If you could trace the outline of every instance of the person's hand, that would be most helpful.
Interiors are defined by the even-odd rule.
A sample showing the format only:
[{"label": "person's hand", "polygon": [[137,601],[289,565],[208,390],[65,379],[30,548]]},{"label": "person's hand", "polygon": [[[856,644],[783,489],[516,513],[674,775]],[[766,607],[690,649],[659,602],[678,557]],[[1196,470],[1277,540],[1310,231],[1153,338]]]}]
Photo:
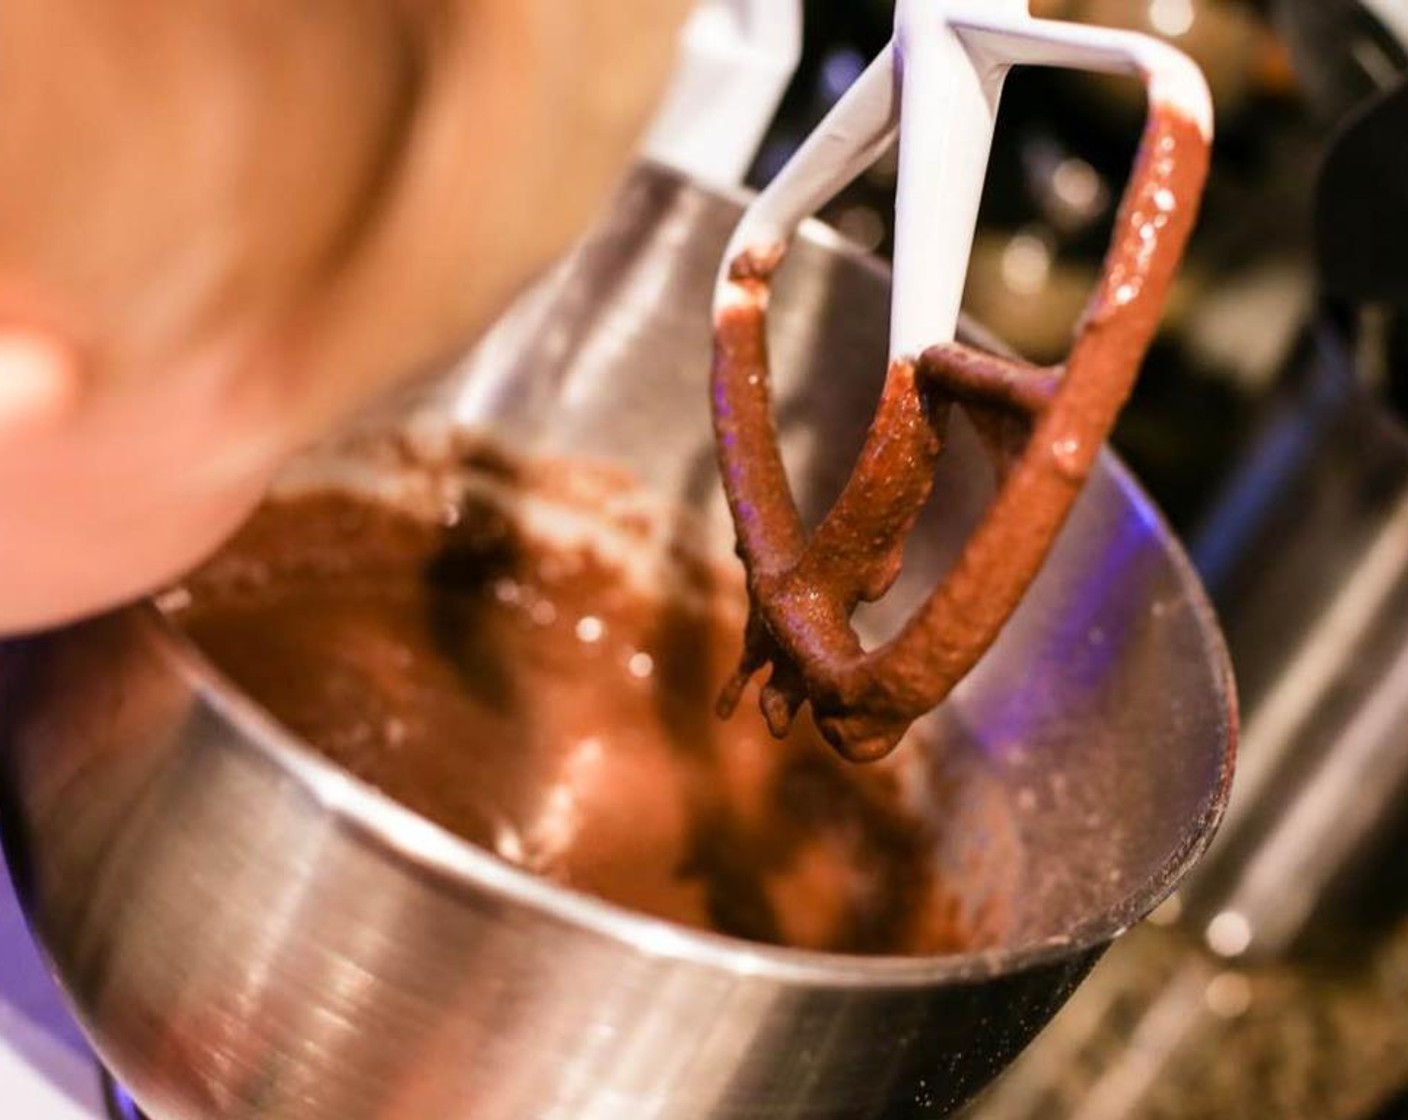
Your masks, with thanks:
[{"label": "person's hand", "polygon": [[285,456],[382,388],[464,345],[587,221],[621,171],[669,70],[686,0],[199,0],[177,5],[81,4],[68,0],[11,0],[0,6],[0,631],[50,624],[137,594],[178,573],[208,551],[247,512]]}]

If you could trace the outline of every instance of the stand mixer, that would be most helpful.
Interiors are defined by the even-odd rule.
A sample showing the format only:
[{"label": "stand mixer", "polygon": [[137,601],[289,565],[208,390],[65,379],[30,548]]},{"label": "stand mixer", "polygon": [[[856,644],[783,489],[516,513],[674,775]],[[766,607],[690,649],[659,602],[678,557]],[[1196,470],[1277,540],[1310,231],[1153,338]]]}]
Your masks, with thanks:
[{"label": "stand mixer", "polygon": [[[1044,1024],[1110,940],[1160,901],[1208,841],[1228,792],[1234,723],[1230,677],[1218,633],[1192,573],[1155,512],[1114,458],[1090,450],[1089,482],[1035,585],[991,651],[935,718],[965,729],[942,764],[996,780],[1023,857],[1011,891],[1019,916],[1010,944],[946,959],[851,958],[758,947],[667,926],[537,880],[461,843],[318,759],[233,689],[148,604],[7,647],[0,682],[0,791],[6,848],[28,914],[90,1039],[155,1120],[594,1117],[858,1119],[945,1116],[982,1085]],[[709,290],[739,204],[653,168],[639,169],[589,240],[453,374],[382,429],[424,436],[437,427],[487,429],[527,454],[617,461],[726,548],[733,537],[714,472],[705,390]],[[802,231],[770,305],[781,445],[802,514],[816,511],[843,480],[837,450],[859,445],[886,360],[887,277],[876,264],[813,226]],[[908,610],[959,549],[990,495],[979,437],[958,421],[936,482],[947,509],[920,515],[907,566],[884,609]],[[295,472],[304,481],[378,487],[389,478],[353,444],[316,450]],[[936,858],[959,863],[988,838],[978,828],[953,830]]]}]

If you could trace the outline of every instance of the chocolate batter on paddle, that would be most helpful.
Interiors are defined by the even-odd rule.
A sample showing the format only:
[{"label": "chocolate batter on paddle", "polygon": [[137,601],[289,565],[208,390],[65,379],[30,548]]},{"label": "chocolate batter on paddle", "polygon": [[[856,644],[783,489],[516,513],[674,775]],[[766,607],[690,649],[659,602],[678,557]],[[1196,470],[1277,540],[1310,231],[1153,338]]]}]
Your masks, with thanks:
[{"label": "chocolate batter on paddle", "polygon": [[[1039,369],[952,344],[893,363],[861,457],[840,499],[814,533],[805,532],[788,485],[771,419],[766,320],[772,275],[783,257],[783,245],[757,246],[731,262],[728,303],[717,319],[712,395],[720,464],[747,574],[751,602],[743,659],[720,699],[721,714],[732,714],[749,679],[770,663],[773,669],[759,701],[774,734],[782,736],[807,701],[824,736],[847,758],[866,762],[887,755],[913,721],[942,701],[995,640],[1043,563],[1129,393],[1150,343],[1194,221],[1209,162],[1209,140],[1194,122],[1157,104],[1151,112],[1099,286],[1064,367]],[[1000,483],[998,495],[954,567],[892,643],[864,651],[849,621],[858,603],[883,597],[898,574],[905,540],[927,498],[953,406],[965,408],[992,454]]]}]

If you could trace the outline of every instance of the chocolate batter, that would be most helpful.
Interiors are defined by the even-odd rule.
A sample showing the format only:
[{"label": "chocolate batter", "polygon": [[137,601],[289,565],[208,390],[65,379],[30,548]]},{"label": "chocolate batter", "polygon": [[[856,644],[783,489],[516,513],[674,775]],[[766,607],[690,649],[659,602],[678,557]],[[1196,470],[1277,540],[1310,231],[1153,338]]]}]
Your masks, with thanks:
[{"label": "chocolate batter", "polygon": [[[818,529],[805,532],[785,475],[772,424],[766,329],[771,279],[784,254],[779,245],[757,246],[730,266],[729,298],[717,321],[712,397],[720,463],[748,577],[751,605],[743,657],[719,704],[725,716],[735,709],[747,680],[772,663],[760,702],[774,734],[783,735],[807,701],[824,736],[848,758],[869,762],[890,752],[911,723],[943,699],[997,638],[1048,554],[1130,390],[1152,338],[1195,217],[1209,162],[1209,140],[1193,121],[1154,105],[1097,292],[1064,368],[1038,369],[952,344],[892,363],[872,428],[847,488]],[[928,496],[951,409],[962,405],[988,446],[1002,485],[954,567],[894,641],[877,650],[864,651],[849,622],[858,603],[883,597],[899,573],[903,544]]]},{"label": "chocolate batter", "polygon": [[988,944],[998,936],[996,915],[967,912],[936,873],[936,837],[906,809],[898,770],[848,768],[801,721],[779,746],[756,715],[724,725],[713,716],[712,701],[737,656],[744,590],[707,564],[677,557],[674,592],[661,598],[595,548],[536,540],[494,500],[465,498],[441,524],[350,496],[324,493],[268,504],[218,558],[189,581],[190,603],[174,614],[220,668],[294,732],[337,763],[416,811],[514,864],[644,913],[763,942],[856,953],[939,953]]}]

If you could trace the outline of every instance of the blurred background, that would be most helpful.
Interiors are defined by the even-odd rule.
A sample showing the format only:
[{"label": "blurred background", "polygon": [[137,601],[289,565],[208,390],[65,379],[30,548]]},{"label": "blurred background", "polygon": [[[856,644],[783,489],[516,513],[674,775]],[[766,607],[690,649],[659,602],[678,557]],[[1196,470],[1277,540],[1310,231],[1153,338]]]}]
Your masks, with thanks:
[{"label": "blurred background", "polygon": [[[1177,898],[1116,947],[1050,1031],[971,1113],[972,1120],[1250,1117],[1373,1120],[1408,1116],[1408,952],[1408,443],[1402,427],[1408,396],[1408,120],[1408,0],[1035,0],[1037,14],[1135,28],[1166,37],[1194,56],[1208,75],[1218,110],[1218,139],[1204,215],[1163,329],[1115,441],[1187,543],[1223,618],[1239,677],[1244,725],[1241,769],[1231,812],[1216,848]],[[1007,87],[968,286],[967,310],[1036,362],[1059,361],[1094,283],[1143,117],[1142,93],[1133,82],[1033,69],[1014,72]],[[894,9],[887,0],[809,0],[802,64],[749,177],[764,185],[888,39]],[[882,161],[820,215],[855,243],[884,255],[891,249],[895,164]]]},{"label": "blurred background", "polygon": [[[1286,10],[1310,9],[1302,22],[1251,0],[1036,0],[1035,13],[1159,33],[1196,57],[1210,80],[1218,109],[1218,140],[1213,176],[1201,226],[1165,329],[1119,435],[1119,445],[1179,529],[1194,527],[1296,344],[1316,296],[1311,210],[1318,165],[1329,132],[1381,80],[1387,85],[1403,63],[1403,49],[1387,31],[1377,36],[1366,12],[1363,60],[1310,59],[1315,68],[1341,67],[1334,88],[1311,95],[1297,76],[1298,26],[1338,0],[1279,5]],[[1034,361],[1058,361],[1094,282],[1143,117],[1143,93],[1135,82],[1032,68],[1015,70],[1009,79],[968,290],[968,309]],[[804,60],[749,179],[757,187],[768,181],[890,36],[894,5],[888,0],[806,3]],[[895,164],[881,163],[827,208],[821,216],[855,242],[886,255],[891,250]],[[1335,53],[1356,49],[1336,42]]]}]

